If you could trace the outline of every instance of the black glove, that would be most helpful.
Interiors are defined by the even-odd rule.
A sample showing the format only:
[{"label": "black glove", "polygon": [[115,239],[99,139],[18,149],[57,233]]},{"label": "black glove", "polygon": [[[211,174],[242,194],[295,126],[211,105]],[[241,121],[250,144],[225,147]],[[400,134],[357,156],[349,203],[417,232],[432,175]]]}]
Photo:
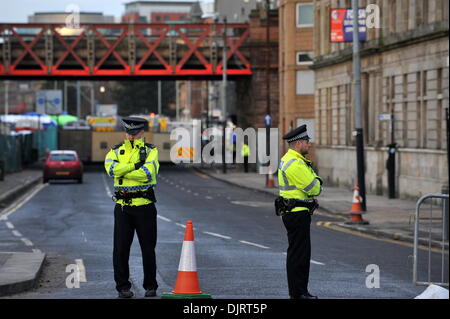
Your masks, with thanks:
[{"label": "black glove", "polygon": [[322,187],[323,183],[323,182],[321,178],[320,177],[316,177],[316,178],[319,182]]},{"label": "black glove", "polygon": [[147,155],[146,149],[145,147],[141,147],[139,151],[139,162],[135,164],[135,170],[137,170],[141,168],[145,163]]}]

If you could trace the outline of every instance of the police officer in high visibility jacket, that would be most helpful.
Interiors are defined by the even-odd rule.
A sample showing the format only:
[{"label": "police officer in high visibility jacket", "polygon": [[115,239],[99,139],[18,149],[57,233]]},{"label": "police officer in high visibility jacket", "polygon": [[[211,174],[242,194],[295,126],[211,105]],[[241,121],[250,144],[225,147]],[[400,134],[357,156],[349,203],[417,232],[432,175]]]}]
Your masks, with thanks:
[{"label": "police officer in high visibility jacket", "polygon": [[248,173],[249,169],[248,165],[249,163],[250,149],[248,145],[249,144],[244,143],[242,146],[241,153],[242,158],[243,156],[244,164],[244,169],[245,173]]},{"label": "police officer in high visibility jacket", "polygon": [[308,287],[311,253],[310,230],[311,216],[313,212],[318,206],[315,196],[321,195],[322,187],[322,180],[316,174],[311,166],[311,162],[305,158],[311,146],[306,125],[302,125],[288,133],[283,138],[289,145],[289,150],[281,159],[278,172],[279,196],[275,202],[277,215],[281,216],[287,232],[288,240],[288,245],[286,265],[290,299],[317,299],[317,297],[309,294]]},{"label": "police officer in high visibility jacket", "polygon": [[104,164],[107,174],[114,179],[114,187],[115,193],[112,199],[116,201],[114,212],[114,246],[113,255],[114,277],[116,284],[116,288],[119,293],[119,298],[130,298],[134,295],[131,290],[131,283],[129,279],[129,257],[135,230],[141,247],[144,272],[144,280],[143,285],[146,297],[155,297],[158,285],[156,279],[156,266],[155,249],[157,238],[156,210],[155,205],[156,200],[153,189],[157,182],[157,175],[159,170],[158,151],[153,145],[145,143],[144,132],[148,125],[148,121],[142,118],[134,117],[126,117],[122,123],[126,132],[126,139],[120,144],[113,147],[106,156]]}]

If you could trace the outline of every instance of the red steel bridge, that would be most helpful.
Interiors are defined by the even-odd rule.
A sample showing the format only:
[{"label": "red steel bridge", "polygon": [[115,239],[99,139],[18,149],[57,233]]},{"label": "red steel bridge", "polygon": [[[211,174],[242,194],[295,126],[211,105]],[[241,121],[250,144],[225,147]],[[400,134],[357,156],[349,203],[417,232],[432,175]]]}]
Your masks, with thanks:
[{"label": "red steel bridge", "polygon": [[246,42],[249,36],[249,24],[207,24],[89,24],[81,25],[77,28],[68,28],[62,24],[0,24],[0,79],[43,78],[122,78],[132,78],[147,77],[173,79],[185,77],[211,79],[222,77],[224,68],[223,55],[224,46],[227,51],[227,75],[234,77],[248,76],[252,74],[249,58],[250,54]]}]

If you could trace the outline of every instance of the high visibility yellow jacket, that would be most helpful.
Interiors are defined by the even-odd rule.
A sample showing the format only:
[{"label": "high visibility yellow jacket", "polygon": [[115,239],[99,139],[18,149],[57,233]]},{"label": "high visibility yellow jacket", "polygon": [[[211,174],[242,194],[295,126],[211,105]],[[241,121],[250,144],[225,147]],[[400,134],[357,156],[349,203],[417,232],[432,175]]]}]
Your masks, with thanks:
[{"label": "high visibility yellow jacket", "polygon": [[[107,173],[110,177],[114,178],[114,187],[115,191],[120,190],[126,192],[144,191],[151,187],[154,187],[157,183],[157,175],[159,170],[158,151],[156,147],[145,143],[144,139],[133,140],[133,146],[130,141],[126,140],[122,143],[112,148],[108,153],[105,158],[104,166]],[[134,165],[139,162],[139,154],[141,146],[146,148],[146,159],[145,164],[136,170]],[[153,202],[145,198],[133,198],[130,206],[137,206],[146,205]],[[124,205],[123,200],[117,200],[118,204]]]},{"label": "high visibility yellow jacket", "polygon": [[250,149],[248,145],[247,144],[243,144],[241,151],[241,156],[243,157],[250,156]]},{"label": "high visibility yellow jacket", "polygon": [[[311,162],[299,153],[291,149],[289,149],[287,153],[281,158],[278,173],[279,195],[284,198],[289,199],[309,200],[320,194],[322,190],[322,182],[321,178],[317,176],[311,166]],[[307,210],[305,207],[295,207],[292,212]]]}]

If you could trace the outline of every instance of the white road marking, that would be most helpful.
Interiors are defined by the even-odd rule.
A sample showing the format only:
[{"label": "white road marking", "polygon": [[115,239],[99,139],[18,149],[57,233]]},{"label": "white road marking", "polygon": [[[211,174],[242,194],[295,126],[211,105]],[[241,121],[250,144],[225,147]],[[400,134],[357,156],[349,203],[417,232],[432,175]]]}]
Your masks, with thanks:
[{"label": "white road marking", "polygon": [[239,242],[243,243],[244,244],[250,245],[261,248],[266,249],[270,249],[270,247],[265,246],[254,243],[241,240]]},{"label": "white road marking", "polygon": [[84,242],[87,242],[88,241],[86,236],[84,232],[84,230],[81,234]]},{"label": "white road marking", "polygon": [[160,215],[157,215],[157,219],[158,218],[167,222],[172,222],[172,220],[170,220],[170,219]]},{"label": "white road marking", "polygon": [[180,223],[177,223],[175,224],[181,227],[186,228],[186,226]]},{"label": "white road marking", "polygon": [[111,198],[113,196],[111,191],[110,190],[106,180],[105,174],[102,175],[105,188],[107,195]]},{"label": "white road marking", "polygon": [[225,239],[232,239],[231,237],[215,233],[211,232],[204,231],[203,233],[206,234],[217,237]]},{"label": "white road marking", "polygon": [[39,191],[48,186],[47,182],[46,184],[41,184],[35,188],[33,190],[30,194],[10,207],[6,208],[0,216],[0,220],[7,220],[7,217],[16,211],[20,208],[38,193]]},{"label": "white road marking", "polygon": [[24,243],[26,246],[34,246],[34,245],[29,239],[25,238],[22,237],[21,239]]},{"label": "white road marking", "polygon": [[12,231],[12,232],[15,236],[20,237],[22,237],[22,235],[19,231],[15,230]]},{"label": "white road marking", "polygon": [[82,259],[75,259],[76,264],[77,264],[79,275],[79,281],[82,282],[87,282],[86,277],[86,272],[84,264]]},{"label": "white road marking", "polygon": [[214,198],[210,196],[205,196],[205,200],[206,199],[212,200]]},{"label": "white road marking", "polygon": [[197,193],[192,194],[195,196],[196,196],[200,195]]},{"label": "white road marking", "polygon": [[10,229],[14,229],[14,225],[10,222],[6,222],[6,226]]},{"label": "white road marking", "polygon": [[40,249],[33,249],[31,250],[35,253],[42,253]]}]

